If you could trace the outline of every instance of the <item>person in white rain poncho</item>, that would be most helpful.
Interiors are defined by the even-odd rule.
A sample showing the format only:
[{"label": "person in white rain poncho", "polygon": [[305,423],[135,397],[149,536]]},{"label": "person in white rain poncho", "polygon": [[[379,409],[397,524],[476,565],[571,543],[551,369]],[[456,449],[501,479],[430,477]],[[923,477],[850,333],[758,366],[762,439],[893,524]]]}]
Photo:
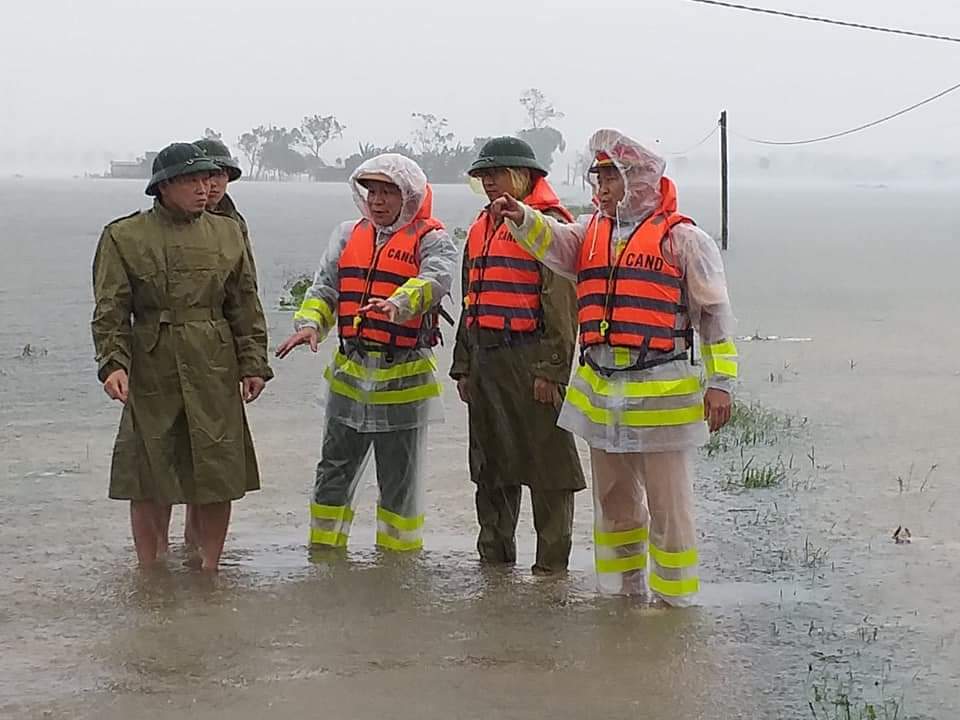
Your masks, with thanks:
[{"label": "person in white rain poncho", "polygon": [[[731,339],[735,324],[729,301],[721,256],[714,240],[678,212],[675,186],[664,174],[664,160],[616,130],[598,130],[589,141],[590,175],[598,211],[567,226],[507,196],[492,204],[491,213],[503,216],[515,238],[553,271],[577,281],[581,363],[571,383],[557,424],[584,438],[591,449],[595,518],[595,563],[601,592],[644,596],[650,591],[661,600],[677,606],[692,605],[699,588],[697,547],[692,492],[692,449],[706,441],[707,423],[713,432],[729,421],[732,386],[737,376],[737,351]],[[707,385],[703,394],[699,369],[692,364],[693,331],[698,331]]]},{"label": "person in white rain poncho", "polygon": [[349,178],[362,219],[343,222],[332,234],[319,269],[294,320],[296,332],[276,349],[281,359],[299,345],[308,344],[315,353],[320,340],[336,326],[341,344],[324,375],[329,384],[325,430],[311,506],[311,547],[344,547],[349,535],[356,489],[371,454],[375,456],[379,489],[377,545],[388,550],[404,551],[422,548],[423,505],[422,466],[428,421],[439,416],[440,388],[433,348],[439,340],[438,311],[441,298],[449,292],[459,259],[457,248],[439,221],[432,217],[432,192],[419,165],[399,154],[383,154],[361,164]]}]

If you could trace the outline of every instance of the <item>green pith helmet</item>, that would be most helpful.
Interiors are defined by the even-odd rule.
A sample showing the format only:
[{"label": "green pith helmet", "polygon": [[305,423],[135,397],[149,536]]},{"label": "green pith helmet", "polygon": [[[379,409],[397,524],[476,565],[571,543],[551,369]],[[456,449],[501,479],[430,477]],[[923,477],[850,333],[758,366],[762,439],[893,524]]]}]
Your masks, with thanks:
[{"label": "green pith helmet", "polygon": [[152,168],[153,174],[145,190],[146,195],[154,196],[158,195],[157,188],[160,183],[180,176],[204,172],[217,172],[220,168],[215,162],[207,157],[201,149],[190,143],[177,142],[169,145],[159,152],[153,162]]},{"label": "green pith helmet", "polygon": [[240,178],[242,174],[242,170],[239,161],[231,155],[229,148],[221,140],[210,138],[205,138],[193,142],[193,144],[198,147],[212,160],[221,168],[227,172],[229,181],[232,182]]},{"label": "green pith helmet", "polygon": [[472,176],[479,171],[496,168],[527,168],[545,177],[549,172],[537,161],[533,148],[522,139],[508,136],[489,139],[480,150],[479,156],[471,165],[468,174]]}]

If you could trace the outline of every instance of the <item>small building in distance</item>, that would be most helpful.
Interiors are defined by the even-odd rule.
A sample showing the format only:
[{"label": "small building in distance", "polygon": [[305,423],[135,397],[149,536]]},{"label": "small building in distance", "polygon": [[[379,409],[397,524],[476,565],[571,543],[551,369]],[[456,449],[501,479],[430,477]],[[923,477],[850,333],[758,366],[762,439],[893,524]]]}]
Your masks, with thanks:
[{"label": "small building in distance", "polygon": [[158,152],[146,152],[143,156],[134,161],[111,161],[108,177],[112,178],[133,179],[147,179],[151,177],[153,162]]}]

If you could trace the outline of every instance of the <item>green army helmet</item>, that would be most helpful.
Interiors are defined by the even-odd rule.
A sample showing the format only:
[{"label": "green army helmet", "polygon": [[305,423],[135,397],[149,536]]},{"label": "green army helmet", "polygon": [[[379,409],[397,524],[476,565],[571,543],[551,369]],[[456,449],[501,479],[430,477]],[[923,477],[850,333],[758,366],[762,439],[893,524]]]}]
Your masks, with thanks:
[{"label": "green army helmet", "polygon": [[210,173],[217,172],[220,168],[214,161],[207,157],[201,149],[192,143],[175,142],[162,149],[157,155],[153,162],[152,169],[153,174],[145,190],[146,194],[152,196],[158,195],[158,185],[162,182],[186,175],[204,172]]},{"label": "green army helmet", "polygon": [[229,182],[232,182],[240,178],[242,174],[242,169],[238,160],[232,156],[228,147],[220,140],[213,138],[203,138],[192,143],[199,148],[212,160],[221,168],[227,172]]},{"label": "green army helmet", "polygon": [[472,164],[468,171],[468,175],[473,176],[479,171],[497,168],[527,168],[545,177],[549,173],[537,160],[533,148],[526,142],[519,138],[508,136],[503,136],[490,139],[481,148],[478,157]]}]

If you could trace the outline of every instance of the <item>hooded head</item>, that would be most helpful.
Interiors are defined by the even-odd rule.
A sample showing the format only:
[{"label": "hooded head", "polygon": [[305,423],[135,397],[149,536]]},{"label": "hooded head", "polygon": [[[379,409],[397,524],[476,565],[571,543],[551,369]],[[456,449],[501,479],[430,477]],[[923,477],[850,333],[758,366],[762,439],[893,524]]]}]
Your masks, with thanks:
[{"label": "hooded head", "polygon": [[588,144],[588,156],[593,160],[588,172],[588,179],[593,187],[595,196],[599,192],[598,173],[601,167],[611,167],[617,169],[624,182],[624,194],[614,212],[604,211],[611,216],[617,215],[620,221],[631,223],[642,220],[661,204],[661,181],[665,168],[665,160],[617,130],[601,129],[594,133]]},{"label": "hooded head", "polygon": [[[388,232],[393,232],[407,225],[415,219],[431,217],[432,211],[432,192],[425,175],[417,163],[401,154],[387,153],[379,155],[364,162],[351,174],[349,181],[353,191],[355,202],[363,217],[372,222],[379,228]],[[398,189],[402,199],[399,215],[391,224],[385,226],[377,222],[368,202],[369,192],[368,186],[375,182],[392,184]]]}]

